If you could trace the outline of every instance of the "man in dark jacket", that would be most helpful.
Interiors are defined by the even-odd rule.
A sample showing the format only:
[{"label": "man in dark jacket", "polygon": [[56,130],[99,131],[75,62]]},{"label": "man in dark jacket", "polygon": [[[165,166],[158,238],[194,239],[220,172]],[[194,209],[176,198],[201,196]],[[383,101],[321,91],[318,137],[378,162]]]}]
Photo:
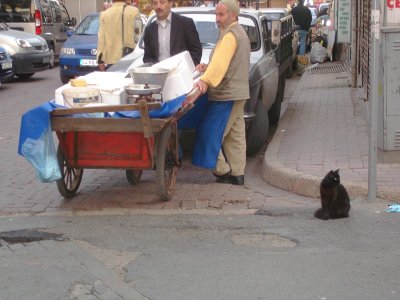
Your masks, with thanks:
[{"label": "man in dark jacket", "polygon": [[170,0],[152,0],[153,8],[157,16],[157,20],[145,27],[144,42],[145,44],[143,62],[146,63],[156,63],[186,50],[190,53],[192,59],[195,66],[199,64],[202,56],[202,48],[195,25],[192,19],[170,12],[174,1]]},{"label": "man in dark jacket", "polygon": [[306,42],[308,33],[311,26],[312,18],[311,12],[310,9],[304,6],[304,0],[298,0],[298,5],[292,9],[292,13],[294,21],[296,25],[300,26],[299,33],[299,38],[300,44],[299,55],[304,56],[306,51]]}]

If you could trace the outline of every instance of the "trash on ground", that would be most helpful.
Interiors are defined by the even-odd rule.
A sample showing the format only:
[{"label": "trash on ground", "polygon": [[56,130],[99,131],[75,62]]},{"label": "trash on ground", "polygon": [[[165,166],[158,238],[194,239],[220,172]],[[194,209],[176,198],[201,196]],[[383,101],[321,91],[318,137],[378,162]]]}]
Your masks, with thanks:
[{"label": "trash on ground", "polygon": [[386,210],[388,212],[400,212],[400,204],[392,204],[391,206],[390,204]]}]

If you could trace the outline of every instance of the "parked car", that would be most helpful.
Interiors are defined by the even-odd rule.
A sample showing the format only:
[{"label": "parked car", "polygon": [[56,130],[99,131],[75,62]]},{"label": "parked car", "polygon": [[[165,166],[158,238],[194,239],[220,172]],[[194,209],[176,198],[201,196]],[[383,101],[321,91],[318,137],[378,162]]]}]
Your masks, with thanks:
[{"label": "parked car", "polygon": [[4,49],[5,48],[0,47],[0,82],[4,82],[10,80],[13,76],[13,70],[12,59],[8,52]]},{"label": "parked car", "polygon": [[49,68],[49,66],[51,55],[46,40],[39,36],[25,32],[11,29],[4,23],[0,23],[0,46],[4,48],[12,57],[14,74],[19,77],[24,78],[29,78],[36,72],[44,70]]},{"label": "parked car", "polygon": [[60,67],[60,76],[61,82],[66,83],[72,78],[85,75],[96,70],[97,68],[97,60],[96,62],[99,21],[99,13],[91,14],[85,17],[76,29],[64,44],[61,50],[59,63]]},{"label": "parked car", "polygon": [[0,21],[6,22],[10,27],[12,29],[23,31],[32,34],[38,35],[44,38],[47,42],[51,56],[49,66],[50,68],[54,67],[55,62],[59,56],[62,44],[67,40],[67,31],[72,27],[76,25],[76,18],[70,18],[67,10],[63,4],[57,0],[0,0]]},{"label": "parked car", "polygon": [[[71,79],[78,76],[82,76],[94,71],[97,69],[97,61],[96,61],[98,37],[99,23],[99,13],[93,13],[84,18],[75,30],[71,31],[70,36],[64,44],[61,50],[60,58],[59,62],[60,66],[60,78],[63,83],[67,83]],[[143,30],[144,23],[145,25],[147,21],[141,14],[141,20],[134,24],[139,27],[135,38],[137,42]]]},{"label": "parked car", "polygon": [[[261,12],[251,9],[242,9],[238,20],[249,37],[251,49],[249,80],[250,98],[246,104],[244,116],[246,124],[247,155],[255,155],[265,144],[269,130],[269,124],[275,124],[279,121],[281,112],[281,104],[284,98],[285,76],[291,63],[291,35],[283,35],[284,31],[280,30],[281,35],[277,37],[282,41],[286,39],[282,48],[272,44],[271,34],[268,28],[268,20]],[[208,63],[209,56],[219,37],[219,30],[215,21],[215,8],[189,7],[173,8],[174,12],[193,19],[200,38],[203,50],[201,62]],[[133,52],[108,69],[111,72],[123,72],[143,64],[143,37]],[[148,19],[148,25],[155,20],[155,15]]]},{"label": "parked car", "polygon": [[[298,31],[294,30],[295,26],[294,22],[292,17],[292,22],[291,20],[293,30],[292,43],[292,66],[289,68],[288,73],[288,77],[290,77],[292,73],[292,71],[297,69],[298,52],[299,42],[299,38]],[[279,20],[283,18],[291,15],[290,11],[286,8],[260,8],[259,11],[260,11],[266,16],[269,21],[274,20]],[[270,31],[271,29],[271,22],[268,22],[268,25]]]}]

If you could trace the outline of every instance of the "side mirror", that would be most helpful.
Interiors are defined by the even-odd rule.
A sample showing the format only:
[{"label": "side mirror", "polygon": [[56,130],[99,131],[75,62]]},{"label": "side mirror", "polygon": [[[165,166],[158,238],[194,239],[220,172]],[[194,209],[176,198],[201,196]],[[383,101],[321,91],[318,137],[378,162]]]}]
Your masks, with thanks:
[{"label": "side mirror", "polygon": [[274,20],[272,21],[271,30],[271,42],[272,44],[277,46],[280,44],[281,34],[281,24],[280,20]]},{"label": "side mirror", "polygon": [[65,24],[65,25],[73,27],[76,26],[76,18],[72,17],[74,18],[70,18]]}]

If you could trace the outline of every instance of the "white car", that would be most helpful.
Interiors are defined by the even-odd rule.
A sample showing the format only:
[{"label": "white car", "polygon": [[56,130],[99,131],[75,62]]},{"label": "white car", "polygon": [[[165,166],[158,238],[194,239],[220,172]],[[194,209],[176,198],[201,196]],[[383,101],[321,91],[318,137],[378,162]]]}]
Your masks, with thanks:
[{"label": "white car", "polygon": [[0,46],[4,48],[12,57],[13,63],[14,74],[19,77],[24,78],[29,78],[36,72],[48,69],[51,55],[46,40],[40,36],[16,30],[12,30],[4,23],[0,23]]}]

